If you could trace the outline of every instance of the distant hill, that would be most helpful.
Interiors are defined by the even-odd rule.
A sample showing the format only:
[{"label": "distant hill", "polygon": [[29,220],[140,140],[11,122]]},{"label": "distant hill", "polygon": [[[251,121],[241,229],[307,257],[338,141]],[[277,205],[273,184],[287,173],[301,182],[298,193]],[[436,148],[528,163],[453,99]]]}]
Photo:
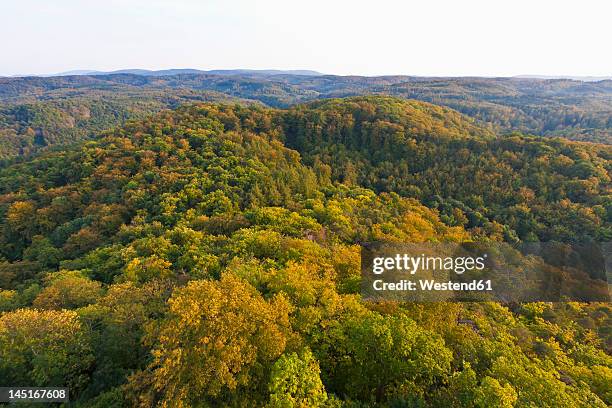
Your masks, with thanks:
[{"label": "distant hill", "polygon": [[202,74],[225,75],[262,75],[266,76],[271,75],[292,75],[319,76],[324,74],[310,70],[253,70],[247,69],[209,70],[187,69],[146,70],[144,69],[122,69],[124,70],[108,71],[80,70],[68,71],[48,76],[94,75],[125,74],[130,74],[148,76],[167,76],[183,74]]},{"label": "distant hill", "polygon": [[592,82],[608,80],[612,80],[612,76],[556,76],[534,75],[519,75],[514,78],[527,79],[568,79],[572,80],[588,82]]}]

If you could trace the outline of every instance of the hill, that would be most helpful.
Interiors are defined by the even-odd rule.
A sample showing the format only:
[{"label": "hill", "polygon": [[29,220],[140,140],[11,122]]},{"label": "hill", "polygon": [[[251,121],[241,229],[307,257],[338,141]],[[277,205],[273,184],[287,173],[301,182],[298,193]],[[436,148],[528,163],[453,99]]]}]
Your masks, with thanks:
[{"label": "hill", "polygon": [[589,82],[596,81],[612,80],[612,76],[557,76],[535,75],[520,75],[515,78],[525,78],[548,79],[566,79]]},{"label": "hill", "polygon": [[149,76],[163,76],[185,74],[204,74],[227,75],[261,75],[265,76],[276,75],[296,75],[319,76],[323,74],[310,70],[276,70],[272,69],[268,70],[240,69],[210,70],[186,69],[144,70],[146,69],[121,69],[123,70],[109,71],[77,70],[64,72],[53,75],[42,75],[43,77],[48,76],[60,76],[83,75],[100,75],[123,74],[131,74]]},{"label": "hill", "polygon": [[0,376],[12,384],[46,386],[69,383],[72,397],[82,406],[286,406],[296,402],[315,407],[391,406],[507,406],[604,407],[612,403],[608,385],[612,368],[610,326],[612,310],[608,304],[540,303],[506,306],[495,303],[364,303],[359,296],[360,264],[358,243],[379,240],[401,242],[556,239],[561,241],[609,239],[612,203],[609,196],[611,147],[523,136],[501,137],[454,110],[427,103],[387,97],[357,97],[318,101],[281,110],[252,105],[212,103],[190,105],[127,123],[64,151],[50,152],[0,169],[0,335]]},{"label": "hill", "polygon": [[[321,162],[331,167],[333,180],[358,184],[379,192],[396,192],[402,195],[416,198],[439,210],[444,217],[453,218],[452,214],[460,209],[470,221],[461,225],[473,228],[497,229],[508,239],[517,237],[523,240],[583,240],[589,236],[598,240],[609,240],[609,200],[611,147],[581,144],[523,136],[498,137],[456,112],[433,105],[412,101],[403,102],[389,97],[359,97],[345,100],[328,100],[290,109],[285,116],[284,132],[286,145],[299,151],[307,163]],[[588,221],[587,208],[594,209],[604,218],[595,217]]]},{"label": "hill", "polygon": [[[612,139],[612,81],[586,82],[560,79],[554,80],[508,78],[424,78],[400,76],[374,77],[344,77],[288,74],[284,72],[231,70],[205,73],[177,73],[173,71],[142,75],[130,73],[52,77],[0,78],[0,158],[10,158],[38,151],[45,146],[81,140],[92,136],[102,129],[121,124],[128,118],[136,118],[192,101],[225,101],[233,99],[255,101],[274,107],[287,107],[295,104],[319,99],[370,94],[392,95],[408,99],[415,99],[453,108],[478,120],[480,124],[497,133],[507,134],[514,132],[609,144]],[[49,112],[31,123],[23,114],[16,117],[13,111],[21,109]],[[77,112],[90,110],[90,116],[85,118]],[[101,109],[91,109],[96,104],[106,105]]]},{"label": "hill", "polygon": [[62,149],[69,145],[93,138],[103,130],[110,129],[130,119],[143,118],[164,109],[171,109],[187,103],[213,101],[232,101],[245,103],[249,101],[212,91],[177,90],[170,93],[160,90],[120,90],[112,86],[107,87],[101,86],[95,90],[73,90],[65,95],[48,100],[40,101],[29,98],[20,103],[0,105],[0,162],[23,158],[44,150]]}]

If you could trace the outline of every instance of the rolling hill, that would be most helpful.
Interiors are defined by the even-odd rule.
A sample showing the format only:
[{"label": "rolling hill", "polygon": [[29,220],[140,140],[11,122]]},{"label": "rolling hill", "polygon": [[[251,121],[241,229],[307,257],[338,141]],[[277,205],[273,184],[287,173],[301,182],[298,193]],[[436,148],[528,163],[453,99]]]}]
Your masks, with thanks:
[{"label": "rolling hill", "polygon": [[8,159],[30,154],[52,145],[60,145],[90,138],[101,130],[118,125],[130,118],[137,118],[185,103],[204,101],[253,101],[273,107],[287,107],[295,104],[321,99],[371,94],[388,95],[424,101],[452,108],[476,119],[482,125],[497,133],[508,134],[513,132],[608,144],[612,141],[612,81],[587,82],[563,79],[485,78],[427,78],[400,76],[374,77],[344,77],[306,73],[302,76],[287,72],[234,70],[198,73],[170,70],[162,72],[148,72],[144,74],[122,73],[49,77],[0,78],[0,158]]},{"label": "rolling hill", "polygon": [[610,146],[518,135],[501,136],[459,112],[430,103],[383,96],[369,96],[315,101],[278,110],[257,104],[197,103],[163,111],[104,131],[88,142],[7,164],[0,170],[0,378],[13,385],[69,386],[73,403],[86,407],[163,406],[290,406],[297,401],[311,407],[406,406],[445,407],[506,406],[603,407],[612,404],[609,386],[612,367],[611,309],[609,303],[377,303],[360,300],[360,242],[381,241],[396,242],[531,241],[552,239],[563,242],[609,240],[611,233]]}]

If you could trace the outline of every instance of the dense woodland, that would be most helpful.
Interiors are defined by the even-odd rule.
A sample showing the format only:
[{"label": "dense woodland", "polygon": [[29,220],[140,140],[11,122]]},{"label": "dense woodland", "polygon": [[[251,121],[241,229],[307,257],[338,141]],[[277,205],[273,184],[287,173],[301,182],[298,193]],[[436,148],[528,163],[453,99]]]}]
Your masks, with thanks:
[{"label": "dense woodland", "polygon": [[611,147],[516,135],[500,136],[455,111],[426,103],[383,96],[325,100],[281,110],[238,104],[195,104],[134,121],[105,132],[92,141],[0,168],[0,385],[70,386],[74,407],[223,407],[605,407],[612,404],[612,310],[608,303],[538,303],[503,305],[496,303],[371,303],[360,300],[360,241],[411,242],[553,240],[568,241],[608,240],[611,234],[612,204],[610,197]]},{"label": "dense woodland", "polygon": [[215,101],[241,101],[215,92],[181,90],[168,94],[161,91],[140,90],[134,91],[110,88],[101,90],[88,90],[81,92],[72,92],[64,90],[66,94],[62,93],[39,100],[35,98],[26,98],[17,103],[0,103],[0,165],[30,156],[42,151],[58,149],[96,137],[101,131],[110,129],[131,119],[139,119],[166,108],[175,108],[184,103]]},{"label": "dense woodland", "polygon": [[182,103],[198,101],[250,101],[278,108],[318,99],[373,94],[391,95],[408,99],[415,99],[449,107],[474,118],[494,132],[504,134],[515,132],[608,144],[612,144],[612,81],[587,82],[560,79],[554,80],[510,78],[425,78],[402,76],[370,77],[343,77],[327,75],[306,75],[247,72],[188,73],[189,71],[168,71],[163,76],[128,73],[55,77],[0,78],[0,161],[23,156],[58,145],[65,145],[94,137],[100,131],[166,108],[175,108]]}]

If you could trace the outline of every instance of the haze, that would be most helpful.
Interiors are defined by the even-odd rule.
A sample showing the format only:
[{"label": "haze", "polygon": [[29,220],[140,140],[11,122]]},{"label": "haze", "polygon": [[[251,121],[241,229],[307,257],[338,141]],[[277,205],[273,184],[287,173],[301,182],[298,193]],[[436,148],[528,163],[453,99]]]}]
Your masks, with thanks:
[{"label": "haze", "polygon": [[612,5],[605,1],[450,1],[404,2],[384,0],[374,1],[320,1],[297,2],[274,0],[253,2],[244,0],[172,1],[148,0],[85,2],[81,0],[4,0],[0,12],[1,59],[0,75],[46,74],[79,69],[108,71],[127,68],[159,69],[178,68],[214,69],[240,68],[259,69],[310,69],[332,74],[378,75],[397,74],[432,76],[509,76],[529,74],[542,75],[606,76],[612,75],[612,55],[609,51],[612,27],[609,23]]}]

